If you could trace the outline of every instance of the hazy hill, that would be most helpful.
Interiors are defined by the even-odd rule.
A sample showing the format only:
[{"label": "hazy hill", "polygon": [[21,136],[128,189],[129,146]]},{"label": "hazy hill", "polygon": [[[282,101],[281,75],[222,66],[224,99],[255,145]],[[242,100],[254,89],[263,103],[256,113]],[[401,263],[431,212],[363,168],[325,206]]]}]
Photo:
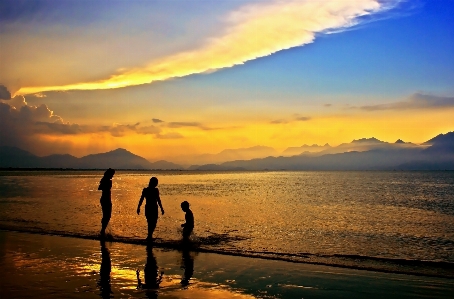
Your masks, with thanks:
[{"label": "hazy hill", "polygon": [[0,167],[40,167],[40,162],[38,157],[34,155],[29,152],[16,147],[4,146],[0,146]]},{"label": "hazy hill", "polygon": [[154,162],[150,163],[151,165],[151,169],[155,169],[170,170],[180,170],[184,169],[182,166],[174,163],[163,160],[161,160]]},{"label": "hazy hill", "polygon": [[[60,154],[56,154],[52,155],[39,158],[39,166],[36,167],[49,168],[49,167],[53,168],[81,168],[79,165],[79,161],[80,159],[71,155],[67,154],[59,155]],[[54,165],[52,166],[47,166],[49,165]]]},{"label": "hazy hill", "polygon": [[454,142],[454,132],[449,132],[445,134],[440,134],[433,138],[429,140],[422,144],[428,145],[440,144],[438,145],[446,144],[453,144]]},{"label": "hazy hill", "polygon": [[117,149],[109,152],[89,155],[79,158],[69,155],[53,155],[42,157],[37,156],[15,147],[10,147],[4,146],[0,148],[0,167],[7,168],[7,167],[20,168],[63,168],[86,169],[105,169],[109,168],[120,169],[183,169],[183,167],[173,163],[162,160],[152,163],[147,160],[124,149]]},{"label": "hazy hill", "polygon": [[[429,154],[443,156],[444,158],[448,158],[454,154],[454,132],[450,132],[446,134],[441,134],[435,137],[424,143],[424,144],[428,145],[432,145],[423,151],[427,154]],[[438,157],[441,158],[443,157]]]},{"label": "hazy hill", "polygon": [[377,149],[363,152],[352,151],[344,153],[328,154],[314,157],[301,155],[289,157],[270,157],[262,159],[258,159],[227,162],[219,165],[224,169],[232,169],[241,168],[249,170],[341,170],[384,170],[393,169],[398,165],[418,158],[421,151],[418,149]]},{"label": "hazy hill", "polygon": [[280,153],[272,147],[262,146],[253,146],[255,147],[232,149],[226,149],[216,154],[205,154],[194,156],[180,157],[181,160],[190,161],[190,164],[212,164],[235,160],[247,160],[255,158],[262,158],[270,156],[275,156]]},{"label": "hazy hill", "polygon": [[299,155],[305,153],[313,153],[320,152],[327,149],[331,148],[332,147],[328,144],[323,145],[325,146],[321,146],[316,144],[310,145],[304,144],[303,146],[297,147],[290,147],[285,150],[280,154],[283,156],[290,156]]},{"label": "hazy hill", "polygon": [[94,154],[85,156],[79,159],[79,168],[96,168],[105,169],[109,168],[120,169],[151,169],[151,163],[147,160],[124,149],[120,148],[115,150],[104,153]]},{"label": "hazy hill", "polygon": [[394,143],[390,143],[379,140],[373,137],[371,138],[365,138],[354,140],[350,143],[343,143],[336,147],[332,147],[320,152],[319,151],[319,155],[342,153],[355,151],[360,152],[383,149],[393,149],[416,148],[421,148],[418,145],[410,143],[406,143],[400,140]]},{"label": "hazy hill", "polygon": [[[337,147],[328,149],[317,154],[319,156],[304,155],[300,155],[288,157],[270,157],[258,159],[233,161],[222,163],[218,165],[209,165],[209,169],[230,170],[239,169],[254,170],[370,170],[414,169],[429,170],[441,170],[450,169],[454,170],[454,133],[452,132],[429,140],[431,146],[424,145],[420,146],[414,144],[402,142],[390,143],[384,142],[374,138],[355,140],[348,144],[342,144]],[[204,169],[206,165],[192,168]]]}]

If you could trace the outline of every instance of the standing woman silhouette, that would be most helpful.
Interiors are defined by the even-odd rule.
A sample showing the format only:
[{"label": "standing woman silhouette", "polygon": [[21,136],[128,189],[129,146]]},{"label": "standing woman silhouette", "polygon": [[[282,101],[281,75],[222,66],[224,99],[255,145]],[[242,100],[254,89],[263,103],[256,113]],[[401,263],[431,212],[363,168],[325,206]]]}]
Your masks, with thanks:
[{"label": "standing woman silhouette", "polygon": [[147,240],[152,242],[152,236],[154,231],[156,227],[158,216],[158,204],[160,208],[163,216],[164,214],[164,209],[163,209],[159,194],[159,190],[157,187],[158,183],[158,179],[156,177],[152,177],[149,182],[148,187],[144,188],[138,204],[137,210],[137,214],[140,215],[140,208],[143,202],[144,198],[146,199],[145,210],[145,215],[147,220],[148,226],[148,235]]},{"label": "standing woman silhouette", "polygon": [[114,169],[109,168],[105,172],[103,177],[100,181],[99,185],[98,190],[102,190],[102,194],[100,200],[102,211],[103,216],[101,222],[102,225],[100,234],[105,237],[105,231],[107,227],[111,217],[112,209],[111,195],[112,181],[111,181],[115,173]]}]

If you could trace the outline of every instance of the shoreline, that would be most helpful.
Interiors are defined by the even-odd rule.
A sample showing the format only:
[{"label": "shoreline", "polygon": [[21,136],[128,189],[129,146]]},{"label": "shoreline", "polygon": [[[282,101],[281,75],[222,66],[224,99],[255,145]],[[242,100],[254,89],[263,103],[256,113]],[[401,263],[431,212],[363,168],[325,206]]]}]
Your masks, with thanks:
[{"label": "shoreline", "polygon": [[[115,170],[119,172],[136,172],[141,173],[143,172],[174,173],[184,172],[189,173],[234,173],[239,172],[243,173],[254,172],[394,172],[454,172],[454,169],[376,169],[322,169],[135,169],[121,168]],[[100,172],[102,173],[107,169],[103,168],[36,168],[4,167],[0,167],[0,172],[85,172],[83,171],[92,172]]]},{"label": "shoreline", "polygon": [[[454,291],[454,282],[450,279],[368,271],[301,263],[291,263],[284,261],[217,254],[113,242],[103,242],[85,239],[0,230],[0,264],[3,270],[0,276],[0,294],[2,298],[22,298],[26,297],[43,298],[58,298],[62,297],[79,298],[107,298],[112,294],[120,298],[142,298],[150,295],[161,298],[274,298],[278,299],[297,298],[425,298],[448,298]],[[159,273],[163,273],[159,285],[150,288],[150,281],[157,281]]]},{"label": "shoreline", "polygon": [[[382,273],[411,275],[424,277],[445,278],[454,278],[454,263],[444,262],[426,261],[402,259],[387,259],[383,258],[353,255],[335,255],[336,261],[332,260],[333,256],[328,256],[305,253],[298,255],[284,253],[244,251],[236,250],[223,250],[211,248],[201,247],[200,244],[191,245],[190,250],[194,252],[215,254],[236,257],[252,258],[286,262],[298,264],[303,264],[324,266],[347,269],[378,272]],[[83,235],[72,233],[55,231],[49,232],[45,232],[40,230],[13,228],[15,229],[5,228],[0,225],[0,232],[5,231],[9,232],[26,233],[39,235],[81,239],[101,242],[100,236],[90,235]],[[170,250],[182,250],[181,241],[167,240],[167,241],[157,238],[152,244],[154,248]],[[111,237],[103,240],[107,242],[143,246],[150,245],[145,239],[137,239],[122,237]],[[355,261],[354,265],[351,261]]]}]

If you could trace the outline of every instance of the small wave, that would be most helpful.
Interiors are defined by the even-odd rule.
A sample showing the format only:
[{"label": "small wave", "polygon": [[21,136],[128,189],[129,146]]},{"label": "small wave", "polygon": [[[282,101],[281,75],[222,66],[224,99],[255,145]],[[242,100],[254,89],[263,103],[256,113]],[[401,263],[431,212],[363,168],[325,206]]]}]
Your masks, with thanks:
[{"label": "small wave", "polygon": [[[330,255],[305,252],[301,253],[287,253],[267,251],[241,250],[231,246],[227,247],[222,245],[232,245],[232,242],[244,240],[244,237],[233,236],[226,234],[214,234],[204,237],[196,237],[189,243],[185,243],[181,240],[172,240],[157,238],[152,241],[154,247],[173,250],[189,249],[193,251],[226,255],[284,261],[296,263],[315,264],[336,267],[391,273],[417,275],[446,278],[454,278],[454,263],[441,261],[432,261],[408,259],[398,259],[369,256],[345,254],[334,254]],[[1,230],[47,235],[52,235],[92,240],[100,240],[99,234],[67,232],[68,231],[47,230],[43,230],[39,228],[19,228],[0,225]],[[105,240],[111,242],[140,245],[148,245],[151,243],[145,239],[141,239],[132,237],[116,236],[106,235]]]}]

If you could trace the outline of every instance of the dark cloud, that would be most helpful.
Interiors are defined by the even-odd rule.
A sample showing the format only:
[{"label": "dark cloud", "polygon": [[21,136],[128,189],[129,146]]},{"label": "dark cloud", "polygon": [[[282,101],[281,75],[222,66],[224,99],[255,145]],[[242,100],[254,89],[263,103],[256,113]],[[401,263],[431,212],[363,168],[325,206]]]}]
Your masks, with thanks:
[{"label": "dark cloud", "polygon": [[299,121],[307,121],[311,119],[310,117],[297,117],[296,120]]},{"label": "dark cloud", "polygon": [[280,119],[278,120],[274,120],[269,123],[273,124],[283,124],[288,123],[288,121]]},{"label": "dark cloud", "polygon": [[127,135],[128,133],[145,134],[153,135],[158,138],[181,138],[181,135],[160,135],[161,129],[155,126],[140,126],[140,123],[130,124],[115,124],[111,126],[90,126],[64,122],[60,116],[56,115],[44,104],[37,106],[28,105],[23,96],[17,96],[7,102],[0,102],[0,145],[18,146],[24,148],[29,148],[43,142],[39,140],[39,134],[54,135],[68,135],[85,134],[108,133],[115,137],[121,137]]},{"label": "dark cloud", "polygon": [[128,133],[129,132],[135,132],[140,124],[141,123],[137,123],[132,125],[114,124],[113,126],[106,126],[102,128],[109,132],[112,136],[117,137],[122,137]]},{"label": "dark cloud", "polygon": [[333,105],[331,104],[324,104],[324,107],[331,107]]},{"label": "dark cloud", "polygon": [[145,134],[143,135],[151,134],[155,134],[157,136],[161,131],[161,129],[155,126],[144,126],[146,127],[141,127],[136,129],[136,132],[139,134]]},{"label": "dark cloud", "polygon": [[99,128],[92,128],[92,133],[101,132],[106,132],[110,133],[114,137],[122,137],[132,132],[134,133],[146,135],[153,135],[158,136],[161,131],[161,129],[157,127],[153,126],[145,126],[141,127],[139,122],[132,125],[126,124],[115,124],[112,126],[103,126]]},{"label": "dark cloud", "polygon": [[83,127],[82,127],[77,124],[68,124],[53,122],[55,123],[45,122],[36,122],[35,125],[36,125],[35,130],[34,128],[35,133],[49,134],[72,135],[83,133]]},{"label": "dark cloud", "polygon": [[159,119],[154,118],[152,119],[153,123],[160,123],[165,122]]},{"label": "dark cloud", "polygon": [[197,122],[171,122],[167,125],[172,128],[187,127],[197,127],[201,126],[201,124]]},{"label": "dark cloud", "polygon": [[358,108],[362,110],[368,111],[391,110],[401,110],[416,109],[439,108],[443,108],[454,107],[454,97],[443,97],[418,93],[415,93],[407,99],[409,100],[399,102],[382,104],[362,106],[358,107],[351,107],[354,108]]},{"label": "dark cloud", "polygon": [[4,85],[0,85],[0,100],[7,100],[11,99],[11,94],[8,90]]},{"label": "dark cloud", "polygon": [[274,120],[269,123],[274,124],[286,124],[295,121],[307,121],[311,119],[310,117],[302,116],[298,116],[300,115],[296,114],[294,115],[293,115],[291,120],[280,119]]},{"label": "dark cloud", "polygon": [[77,131],[77,126],[64,123],[61,117],[54,115],[52,111],[45,105],[43,104],[39,106],[29,106],[27,104],[22,96],[17,96],[10,101],[16,106],[10,105],[4,102],[0,102],[0,127],[2,128],[0,131],[0,145],[8,145],[22,147],[26,147],[37,141],[37,136],[35,135],[41,133],[56,134],[73,134],[76,129]]},{"label": "dark cloud", "polygon": [[171,128],[175,128],[190,127],[195,127],[204,130],[215,130],[204,125],[200,123],[196,122],[169,122],[167,126]]}]

